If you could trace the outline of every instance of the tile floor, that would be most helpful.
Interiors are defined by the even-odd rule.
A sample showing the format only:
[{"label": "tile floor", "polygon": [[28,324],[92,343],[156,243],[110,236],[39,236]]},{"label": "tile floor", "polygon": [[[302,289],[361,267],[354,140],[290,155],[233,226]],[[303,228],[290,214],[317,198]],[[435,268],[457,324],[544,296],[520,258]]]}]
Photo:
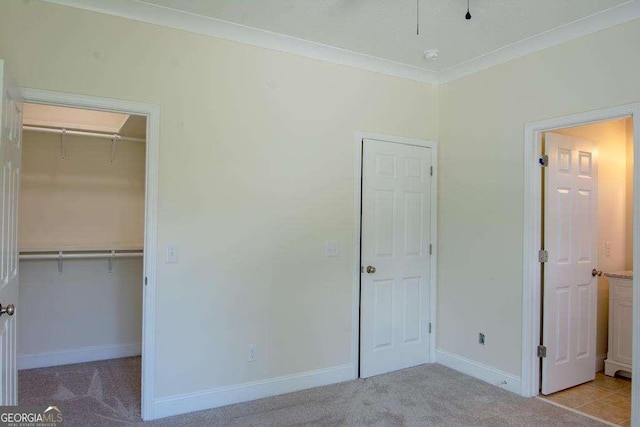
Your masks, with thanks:
[{"label": "tile floor", "polygon": [[558,404],[565,406],[615,424],[625,426],[630,426],[631,408],[631,380],[623,377],[610,377],[599,371],[594,381],[587,383],[543,397]]}]

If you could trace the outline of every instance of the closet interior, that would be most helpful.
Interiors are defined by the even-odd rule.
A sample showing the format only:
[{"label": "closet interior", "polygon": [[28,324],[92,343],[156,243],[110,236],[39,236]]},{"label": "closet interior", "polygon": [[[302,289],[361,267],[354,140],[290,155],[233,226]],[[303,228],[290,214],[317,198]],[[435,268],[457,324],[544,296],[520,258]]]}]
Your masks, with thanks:
[{"label": "closet interior", "polygon": [[146,117],[47,105],[24,104],[23,145],[18,232],[20,284],[17,335],[18,369],[23,370],[135,356],[141,355],[143,268],[145,207]]}]

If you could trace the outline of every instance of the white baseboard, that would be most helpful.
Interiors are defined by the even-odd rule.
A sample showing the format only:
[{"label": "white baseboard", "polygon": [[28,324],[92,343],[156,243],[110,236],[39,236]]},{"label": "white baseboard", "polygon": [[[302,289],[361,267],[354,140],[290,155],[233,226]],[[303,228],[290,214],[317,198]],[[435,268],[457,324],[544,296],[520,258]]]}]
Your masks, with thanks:
[{"label": "white baseboard", "polygon": [[141,355],[141,343],[133,344],[101,346],[84,347],[55,352],[31,354],[19,354],[17,357],[17,364],[19,370],[72,364],[134,356]]},{"label": "white baseboard", "polygon": [[274,378],[191,393],[155,399],[153,413],[155,419],[237,403],[288,393],[305,389],[342,382],[354,379],[354,372],[353,365],[349,364]]},{"label": "white baseboard", "polygon": [[596,373],[604,370],[605,368],[605,363],[604,363],[607,357],[607,353],[604,354],[596,356],[596,362],[595,371]]},{"label": "white baseboard", "polygon": [[456,354],[451,353],[444,350],[438,349],[437,352],[436,363],[440,364],[476,378],[514,393],[520,394],[521,390],[521,378],[480,363]]}]

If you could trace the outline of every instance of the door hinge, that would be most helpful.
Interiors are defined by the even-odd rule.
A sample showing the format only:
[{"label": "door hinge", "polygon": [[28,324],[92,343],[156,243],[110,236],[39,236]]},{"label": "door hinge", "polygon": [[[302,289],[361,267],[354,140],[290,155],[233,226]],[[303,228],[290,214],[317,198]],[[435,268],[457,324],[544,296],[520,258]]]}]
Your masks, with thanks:
[{"label": "door hinge", "polygon": [[428,333],[431,334],[432,332],[432,323],[429,323],[428,326]]},{"label": "door hinge", "polygon": [[538,258],[540,263],[544,263],[548,262],[548,252],[545,250],[540,250],[538,254]]},{"label": "door hinge", "polygon": [[547,356],[547,350],[546,346],[542,345],[539,345],[537,348],[537,357],[544,358]]},{"label": "door hinge", "polygon": [[540,166],[543,167],[547,167],[549,164],[549,159],[548,155],[543,155],[539,157],[538,161]]},{"label": "door hinge", "polygon": [[433,251],[433,246],[431,243],[429,246],[429,255],[432,255]]},{"label": "door hinge", "polygon": [[144,280],[144,285],[146,286],[148,282],[148,278],[146,276]]},{"label": "door hinge", "polygon": [[430,169],[430,176],[433,176],[433,166],[431,166]]}]

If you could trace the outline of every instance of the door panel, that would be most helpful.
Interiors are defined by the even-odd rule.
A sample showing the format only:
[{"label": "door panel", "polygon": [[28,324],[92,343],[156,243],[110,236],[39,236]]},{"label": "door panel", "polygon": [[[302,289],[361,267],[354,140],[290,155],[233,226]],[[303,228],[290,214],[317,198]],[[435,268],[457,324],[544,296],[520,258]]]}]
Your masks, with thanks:
[{"label": "door panel", "polygon": [[[371,140],[363,140],[362,241],[361,310],[361,376],[366,377],[428,362],[429,353],[428,324],[430,257],[429,253],[431,218],[430,202],[431,198],[431,149],[414,146]],[[368,265],[376,268],[375,272],[369,273],[365,270]]]},{"label": "door panel", "polygon": [[596,267],[597,233],[597,155],[594,143],[582,139],[551,133],[546,133],[546,152],[549,158],[549,165],[545,171],[545,243],[549,256],[548,262],[544,264],[544,288],[543,343],[547,348],[547,357],[542,359],[542,394],[549,394],[595,379],[596,311],[596,279],[590,273]]},{"label": "door panel", "polygon": [[[2,119],[2,130],[0,134],[0,152],[2,165],[0,205],[0,303],[4,309],[11,303],[17,308],[18,300],[18,282],[19,276],[17,231],[18,227],[18,210],[22,140],[22,98],[16,86],[12,83],[7,74],[4,62],[0,60],[0,81],[2,85],[1,100],[0,104]],[[16,320],[13,315],[3,314],[0,317],[0,372],[2,385],[0,389],[0,405],[17,405],[16,326]]]}]

